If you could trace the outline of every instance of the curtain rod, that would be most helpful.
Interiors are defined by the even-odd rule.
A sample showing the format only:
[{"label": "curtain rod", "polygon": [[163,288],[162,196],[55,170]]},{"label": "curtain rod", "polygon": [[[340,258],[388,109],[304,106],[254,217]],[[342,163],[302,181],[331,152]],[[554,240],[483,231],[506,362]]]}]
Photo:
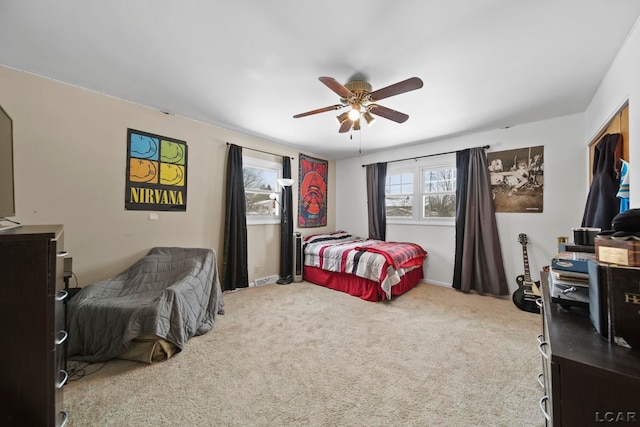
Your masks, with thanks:
[{"label": "curtain rod", "polygon": [[[450,154],[458,152],[456,151],[461,151],[463,150],[459,150],[455,151],[452,151],[440,153],[426,155],[418,156],[411,157],[402,159],[392,160],[383,163],[391,163],[404,161],[409,160],[416,160],[420,158],[423,158],[436,156]],[[489,149],[490,148],[489,144],[484,146],[476,147],[472,147],[475,148]],[[366,165],[362,165],[362,167],[365,167],[371,164],[364,164]]]},{"label": "curtain rod", "polygon": [[[278,154],[262,150],[256,149],[253,148],[240,146],[241,148],[250,150],[267,154],[283,157],[285,157],[285,156]],[[231,145],[231,143],[227,142],[226,144],[227,146]],[[295,159],[294,157],[290,157],[290,159]],[[236,145],[238,144],[233,144]]]}]

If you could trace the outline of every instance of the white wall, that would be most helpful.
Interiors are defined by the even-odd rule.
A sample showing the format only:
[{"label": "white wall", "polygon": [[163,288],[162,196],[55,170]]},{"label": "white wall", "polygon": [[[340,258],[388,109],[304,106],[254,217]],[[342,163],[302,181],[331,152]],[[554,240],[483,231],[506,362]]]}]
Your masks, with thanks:
[{"label": "white wall", "polygon": [[[363,236],[368,236],[365,176],[364,164],[445,152],[486,145],[492,146],[487,152],[543,145],[545,165],[544,188],[544,205],[542,213],[500,213],[496,214],[506,273],[511,292],[517,288],[515,277],[523,272],[522,246],[518,242],[518,233],[526,233],[529,239],[528,252],[532,278],[538,281],[540,268],[550,263],[550,259],[556,252],[557,236],[570,236],[572,227],[580,226],[588,189],[587,178],[587,152],[584,142],[584,114],[577,114],[508,128],[467,135],[344,160],[337,162],[337,203],[336,222],[338,229],[344,229]],[[453,226],[388,225],[387,230],[387,240],[412,241],[422,245],[429,253],[425,268],[425,280],[434,284],[450,285],[452,281],[455,249],[455,230]]]},{"label": "white wall", "polygon": [[592,140],[605,126],[624,103],[628,100],[629,104],[629,160],[631,165],[630,182],[630,207],[635,208],[640,208],[640,174],[636,173],[640,159],[640,19],[620,50],[602,82],[594,95],[590,104],[585,113],[586,123],[586,141]]},{"label": "white wall", "polygon": [[[227,142],[293,157],[294,203],[297,207],[297,150],[213,126],[162,113],[156,110],[0,66],[0,103],[12,118],[14,129],[14,159],[17,221],[26,224],[63,224],[65,228],[65,248],[73,258],[74,269],[81,286],[108,278],[126,268],[155,246],[213,247],[218,253],[218,266],[222,268],[223,231]],[[188,145],[188,196],[186,212],[158,212],[158,220],[151,220],[147,211],[128,211],[124,209],[127,127],[186,141]],[[248,259],[250,280],[279,273],[279,225],[249,225],[248,230]],[[335,172],[334,164],[329,162],[328,226],[317,232],[335,229]]]}]

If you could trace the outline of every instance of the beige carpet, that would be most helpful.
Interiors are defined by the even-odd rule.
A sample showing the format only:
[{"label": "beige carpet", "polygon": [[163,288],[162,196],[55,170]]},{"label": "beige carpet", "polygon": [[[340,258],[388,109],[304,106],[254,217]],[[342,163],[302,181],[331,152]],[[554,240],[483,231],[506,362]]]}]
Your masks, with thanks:
[{"label": "beige carpet", "polygon": [[[510,300],[457,292],[449,288],[423,284],[388,303],[373,303],[305,282],[286,285],[268,285],[224,294],[226,310],[209,333],[190,340],[184,351],[165,362],[153,365],[113,359],[96,372],[64,386],[64,407],[70,415],[68,426],[468,426],[544,426],[544,420],[537,404],[543,393],[536,379],[542,367],[536,339],[541,330],[540,315],[519,311]],[[102,364],[87,366],[87,374],[100,368]]]}]

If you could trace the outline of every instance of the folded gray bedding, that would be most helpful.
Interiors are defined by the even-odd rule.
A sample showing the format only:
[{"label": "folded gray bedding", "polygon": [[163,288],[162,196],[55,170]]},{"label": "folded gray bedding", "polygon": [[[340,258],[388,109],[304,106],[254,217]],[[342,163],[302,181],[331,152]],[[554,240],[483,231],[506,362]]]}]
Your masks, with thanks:
[{"label": "folded gray bedding", "polygon": [[110,279],[86,286],[69,301],[68,317],[69,321],[68,329],[69,333],[67,352],[69,359],[94,363],[107,361],[126,351],[133,339],[146,335],[154,335],[175,345],[180,352],[189,338],[206,333],[213,327],[217,314],[224,314],[224,303],[217,270],[215,252],[209,249],[166,247],[152,248],[148,254],[125,271]]}]

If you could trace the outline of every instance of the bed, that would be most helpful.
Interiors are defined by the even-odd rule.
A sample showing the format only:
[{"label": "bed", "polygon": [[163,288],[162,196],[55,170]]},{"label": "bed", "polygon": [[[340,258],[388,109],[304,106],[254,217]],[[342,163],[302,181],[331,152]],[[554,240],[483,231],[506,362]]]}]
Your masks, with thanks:
[{"label": "bed", "polygon": [[133,265],[113,278],[84,287],[70,300],[68,305],[69,333],[67,353],[70,360],[94,363],[119,358],[152,363],[167,359],[184,348],[188,339],[207,332],[213,327],[217,314],[224,314],[224,303],[217,271],[215,252],[210,249],[166,247],[157,247]]},{"label": "bed", "polygon": [[304,264],[303,277],[307,281],[352,295],[368,301],[390,300],[395,296],[405,293],[417,285],[423,277],[423,263],[428,253],[417,244],[405,242],[387,242],[354,236],[343,230],[332,233],[307,235],[303,240],[304,254]]}]

